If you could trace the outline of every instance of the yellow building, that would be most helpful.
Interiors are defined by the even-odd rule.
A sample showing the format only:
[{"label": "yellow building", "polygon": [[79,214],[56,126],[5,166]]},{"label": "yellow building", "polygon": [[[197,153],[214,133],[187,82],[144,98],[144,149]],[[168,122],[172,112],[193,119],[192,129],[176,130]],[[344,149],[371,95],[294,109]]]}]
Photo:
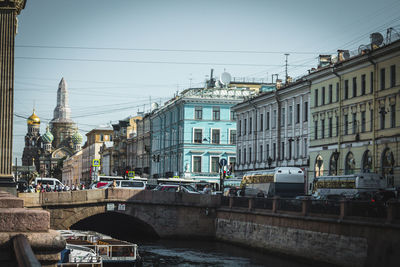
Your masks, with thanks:
[{"label": "yellow building", "polygon": [[325,175],[336,175],[363,172],[371,172],[382,174],[387,180],[389,186],[400,186],[400,84],[400,40],[394,42],[372,50],[362,51],[359,55],[345,59],[339,54],[339,61],[318,69],[307,76],[311,84],[310,126],[310,170],[309,177]]}]

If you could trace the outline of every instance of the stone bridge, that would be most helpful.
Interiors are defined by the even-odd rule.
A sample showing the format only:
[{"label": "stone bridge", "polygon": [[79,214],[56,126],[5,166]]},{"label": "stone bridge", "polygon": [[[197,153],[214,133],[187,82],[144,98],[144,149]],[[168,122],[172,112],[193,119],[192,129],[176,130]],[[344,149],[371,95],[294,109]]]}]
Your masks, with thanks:
[{"label": "stone bridge", "polygon": [[119,215],[135,218],[143,228],[151,229],[160,237],[201,238],[211,238],[260,249],[318,262],[344,266],[397,266],[400,259],[400,201],[383,206],[384,212],[373,215],[360,213],[368,203],[337,203],[329,209],[324,206],[316,206],[308,200],[300,200],[300,205],[290,205],[294,200],[266,199],[229,198],[219,196],[175,193],[171,192],[143,191],[120,189],[109,189],[37,194],[33,193],[19,195],[25,200],[25,208],[43,208],[50,212],[52,229],[67,229],[75,224],[100,214],[113,218],[114,227],[122,227]]}]

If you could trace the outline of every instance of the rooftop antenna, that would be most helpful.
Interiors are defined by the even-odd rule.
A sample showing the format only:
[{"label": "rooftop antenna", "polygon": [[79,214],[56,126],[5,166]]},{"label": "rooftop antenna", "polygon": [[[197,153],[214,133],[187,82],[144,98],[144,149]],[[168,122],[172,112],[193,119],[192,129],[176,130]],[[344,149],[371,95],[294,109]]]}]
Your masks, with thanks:
[{"label": "rooftop antenna", "polygon": [[190,84],[189,88],[193,87],[192,86],[192,73],[190,73],[190,79],[189,77]]},{"label": "rooftop antenna", "polygon": [[285,83],[289,82],[288,81],[288,57],[289,55],[290,54],[286,53],[284,54],[286,58],[285,61]]}]

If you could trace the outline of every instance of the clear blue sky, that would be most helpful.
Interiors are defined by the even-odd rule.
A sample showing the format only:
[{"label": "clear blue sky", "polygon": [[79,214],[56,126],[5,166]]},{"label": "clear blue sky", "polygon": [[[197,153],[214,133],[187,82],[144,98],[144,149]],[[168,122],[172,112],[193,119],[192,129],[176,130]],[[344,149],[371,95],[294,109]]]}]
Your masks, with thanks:
[{"label": "clear blue sky", "polygon": [[[200,87],[213,67],[217,76],[226,69],[233,77],[260,78],[270,81],[274,72],[284,76],[284,53],[289,52],[289,76],[296,77],[306,74],[307,70],[316,65],[318,53],[334,53],[338,49],[357,49],[359,45],[368,43],[370,33],[377,31],[384,33],[389,26],[400,30],[400,0],[363,1],[349,0],[324,1],[316,0],[289,1],[243,0],[198,1],[180,0],[139,1],[133,0],[28,0],[25,8],[20,15],[15,55],[15,114],[29,117],[35,104],[37,115],[42,119],[41,134],[45,131],[46,123],[51,120],[56,103],[56,95],[59,82],[63,76],[69,85],[70,106],[72,111],[72,119],[77,122],[82,136],[97,125],[125,118],[130,115],[135,115],[138,110],[149,109],[150,102],[164,102],[176,92],[189,87]],[[21,159],[27,127],[25,119],[14,117],[14,139],[13,156]],[[265,53],[249,53],[244,51],[256,51]],[[203,50],[195,52],[186,50]]]}]

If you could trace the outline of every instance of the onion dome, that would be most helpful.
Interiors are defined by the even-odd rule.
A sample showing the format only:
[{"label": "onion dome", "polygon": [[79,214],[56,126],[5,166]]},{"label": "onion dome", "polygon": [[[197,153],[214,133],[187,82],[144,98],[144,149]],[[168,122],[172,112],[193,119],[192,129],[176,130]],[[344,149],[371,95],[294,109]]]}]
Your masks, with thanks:
[{"label": "onion dome", "polygon": [[27,124],[30,125],[40,125],[40,118],[35,114],[35,110],[33,110],[33,114],[27,119]]},{"label": "onion dome", "polygon": [[81,134],[77,131],[72,135],[71,139],[72,137],[72,142],[75,144],[81,144],[83,140],[83,138]]},{"label": "onion dome", "polygon": [[53,141],[54,137],[50,131],[49,129],[49,125],[48,127],[47,125],[46,132],[47,133],[43,134],[42,139],[44,143],[51,143]]}]

